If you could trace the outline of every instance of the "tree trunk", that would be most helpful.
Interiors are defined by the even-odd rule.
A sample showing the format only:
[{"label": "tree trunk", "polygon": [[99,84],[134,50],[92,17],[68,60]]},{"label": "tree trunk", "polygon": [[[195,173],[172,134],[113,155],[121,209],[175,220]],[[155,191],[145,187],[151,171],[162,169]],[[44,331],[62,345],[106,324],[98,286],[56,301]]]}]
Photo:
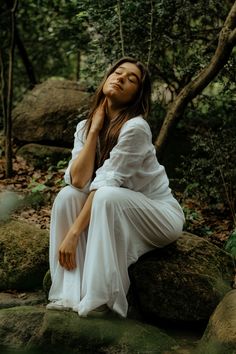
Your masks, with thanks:
[{"label": "tree trunk", "polygon": [[[19,54],[21,58],[25,68],[27,75],[29,79],[29,88],[32,89],[37,83],[36,77],[34,71],[34,69],[32,63],[29,58],[25,47],[21,39],[17,28],[15,24],[14,36],[15,34],[15,44],[17,47],[19,51]],[[14,8],[14,2],[11,0],[12,1],[7,1],[6,4],[9,11],[12,11],[12,8]]]},{"label": "tree trunk", "polygon": [[80,75],[81,65],[81,53],[79,49],[78,48],[77,55],[76,65],[77,63],[76,68],[76,79],[79,83],[80,79]]},{"label": "tree trunk", "polygon": [[29,88],[32,89],[37,83],[37,81],[35,75],[33,66],[28,56],[27,52],[23,43],[19,35],[18,29],[16,27],[15,30],[15,43],[19,51],[19,54],[23,62],[27,75],[29,79],[29,84],[30,82]]},{"label": "tree trunk", "polygon": [[14,59],[15,37],[15,14],[18,3],[18,0],[15,0],[13,6],[11,10],[11,40],[9,48],[9,56],[8,73],[8,77],[7,104],[6,111],[7,115],[6,124],[5,147],[5,151],[6,167],[5,165],[6,172],[6,176],[7,178],[11,176],[12,174],[12,140],[11,142],[12,134],[12,106],[13,84],[13,65]]},{"label": "tree trunk", "polygon": [[0,60],[1,78],[1,92],[2,110],[3,119],[4,137],[6,134],[7,116],[7,95],[6,90],[5,73],[4,62],[2,50],[0,48]]},{"label": "tree trunk", "polygon": [[196,78],[187,84],[176,97],[169,109],[166,115],[159,134],[155,142],[158,158],[162,159],[165,147],[170,134],[181,118],[188,103],[202,91],[217,75],[227,62],[236,43],[236,0],[227,17],[219,36],[218,45],[214,55],[208,65],[198,74]]}]

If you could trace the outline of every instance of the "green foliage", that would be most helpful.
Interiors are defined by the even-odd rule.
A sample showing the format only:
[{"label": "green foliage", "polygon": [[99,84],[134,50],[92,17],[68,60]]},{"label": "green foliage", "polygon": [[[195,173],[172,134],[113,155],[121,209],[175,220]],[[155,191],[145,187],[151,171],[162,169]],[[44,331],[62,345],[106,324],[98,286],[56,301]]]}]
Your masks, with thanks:
[{"label": "green foliage", "polygon": [[43,193],[41,192],[43,191],[37,190],[35,187],[34,192],[32,189],[31,193],[27,194],[24,198],[23,202],[22,203],[22,207],[29,207],[29,206],[35,209],[38,209],[46,203],[48,197],[47,194]]},{"label": "green foliage", "polygon": [[225,250],[231,254],[232,254],[235,259],[236,259],[236,228],[231,234],[228,239],[225,245]]},{"label": "green foliage", "polygon": [[67,167],[68,165],[68,159],[64,159],[59,161],[58,160],[57,167],[56,165],[57,170],[63,169]]},{"label": "green foliage", "polygon": [[[17,31],[24,46],[38,82],[53,76],[79,80],[86,90],[93,91],[101,79],[107,66],[122,55],[122,39],[125,54],[140,58],[145,63],[150,59],[149,66],[154,87],[153,106],[150,121],[155,137],[168,107],[158,99],[156,92],[163,82],[174,94],[179,92],[209,61],[215,51],[219,31],[230,9],[231,3],[219,0],[176,0],[138,1],[132,0],[120,1],[120,17],[117,0],[75,1],[54,0],[49,2],[45,0],[21,0],[17,12]],[[186,193],[191,195],[199,193],[215,202],[226,198],[220,175],[222,169],[231,179],[231,182],[226,182],[227,188],[231,186],[234,190],[235,172],[230,162],[235,155],[235,140],[230,131],[234,127],[235,95],[235,65],[236,58],[233,54],[230,60],[212,85],[188,107],[185,116],[187,124],[193,126],[195,135],[192,139],[193,149],[192,156],[184,163]],[[14,71],[14,102],[20,99],[29,85],[26,69],[23,63],[18,44],[16,43]],[[9,42],[9,10],[6,2],[1,2],[0,47],[6,52]],[[213,133],[204,137],[204,133],[209,122]],[[223,130],[220,137],[217,132],[220,126]],[[214,148],[208,141],[214,141]],[[216,162],[216,158],[220,158],[221,162]],[[198,125],[199,129],[194,128]]]},{"label": "green foliage", "polygon": [[203,134],[199,128],[198,133],[192,136],[192,153],[187,157],[183,157],[182,168],[185,174],[181,181],[185,186],[185,197],[191,197],[196,196],[201,199],[212,205],[223,202],[227,206],[234,209],[236,198],[236,170],[235,166],[236,150],[235,148],[236,142],[235,132],[229,129],[221,130],[217,133],[209,129],[208,132]]},{"label": "green foliage", "polygon": [[[23,45],[29,61],[32,66],[31,71],[33,71],[38,83],[50,77],[55,76],[59,76],[71,79],[77,78],[81,51],[86,51],[87,45],[89,41],[89,34],[86,21],[86,14],[81,8],[80,2],[71,1],[67,2],[60,0],[49,1],[42,0],[38,1],[28,0],[23,0],[19,2],[16,18],[17,24],[16,23],[18,37]],[[21,98],[25,91],[31,86],[26,72],[25,64],[22,60],[22,47],[20,51],[18,39],[16,45],[14,69],[15,102]],[[4,3],[5,12],[1,13],[0,34],[0,47],[7,51],[8,45],[8,36],[3,33],[9,33],[9,11]]]},{"label": "green foliage", "polygon": [[[215,49],[215,40],[222,24],[230,8],[229,3],[218,0],[200,0],[196,1],[186,0],[178,0],[138,1],[132,0],[120,1],[121,16],[119,18],[118,2],[114,0],[91,1],[87,0],[82,1],[76,0],[71,1],[55,0],[49,2],[45,0],[21,0],[19,4],[17,14],[17,29],[34,69],[37,81],[41,81],[51,76],[62,76],[71,79],[75,79],[80,76],[81,81],[88,89],[93,90],[101,78],[107,65],[122,56],[122,38],[125,54],[140,58],[143,62],[147,62],[150,55],[150,68],[153,80],[164,82],[178,90],[185,85],[198,70],[208,63]],[[16,93],[18,99],[28,86],[24,67],[16,44],[15,81]],[[6,19],[2,14],[0,27],[0,33],[8,33]],[[234,70],[228,65],[228,74]],[[122,29],[123,37],[121,38],[120,29]]]},{"label": "green foliage", "polygon": [[206,225],[205,224],[204,220],[200,212],[199,212],[194,209],[185,206],[184,208],[183,206],[183,210],[185,217],[184,231],[190,232],[196,234],[200,236],[208,236],[212,234],[212,230]]},{"label": "green foliage", "polygon": [[88,14],[91,26],[94,30],[94,36],[92,36],[92,40],[96,47],[100,47],[105,58],[104,63],[105,65],[122,55],[121,46],[120,26],[121,24],[123,35],[123,42],[125,54],[135,56],[146,62],[150,53],[151,54],[150,69],[152,73],[153,80],[160,80],[180,88],[184,86],[191,78],[200,69],[208,62],[215,49],[215,38],[219,30],[219,26],[225,18],[229,10],[229,6],[221,1],[205,1],[199,0],[194,2],[190,0],[180,1],[173,0],[143,1],[128,0],[126,1],[121,1],[121,20],[119,17],[117,5],[117,1],[82,1]]},{"label": "green foliage", "polygon": [[33,187],[31,191],[33,192],[31,193],[35,193],[44,191],[47,187],[46,188],[45,184],[38,183],[35,187]]},{"label": "green foliage", "polygon": [[182,163],[180,169],[184,175],[181,182],[185,187],[185,197],[196,197],[214,206],[218,203],[222,203],[229,208],[234,221],[235,215],[236,191],[236,169],[235,165],[236,153],[236,139],[235,104],[236,87],[235,83],[231,82],[223,75],[217,82],[213,82],[194,103],[186,113],[186,121],[192,134],[190,138],[192,147],[191,151],[187,155],[182,157]]}]

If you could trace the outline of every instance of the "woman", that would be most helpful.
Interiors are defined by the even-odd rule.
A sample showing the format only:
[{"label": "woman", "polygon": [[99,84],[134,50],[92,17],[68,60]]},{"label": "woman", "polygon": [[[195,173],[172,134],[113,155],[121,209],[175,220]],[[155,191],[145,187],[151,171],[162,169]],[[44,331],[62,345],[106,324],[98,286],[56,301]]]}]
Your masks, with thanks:
[{"label": "woman", "polygon": [[126,318],[128,306],[126,296],[130,283],[127,268],[143,254],[157,247],[162,247],[176,240],[181,235],[184,218],[182,209],[171,193],[165,170],[157,161],[149,126],[145,119],[149,113],[151,92],[149,75],[143,64],[131,58],[122,58],[111,68],[96,93],[94,103],[87,120],[80,122],[77,126],[71,160],[65,174],[66,187],[62,189],[56,198],[52,210],[50,240],[50,267],[52,282],[47,309],[60,309],[71,308],[81,316],[86,316],[93,311],[106,307]]}]

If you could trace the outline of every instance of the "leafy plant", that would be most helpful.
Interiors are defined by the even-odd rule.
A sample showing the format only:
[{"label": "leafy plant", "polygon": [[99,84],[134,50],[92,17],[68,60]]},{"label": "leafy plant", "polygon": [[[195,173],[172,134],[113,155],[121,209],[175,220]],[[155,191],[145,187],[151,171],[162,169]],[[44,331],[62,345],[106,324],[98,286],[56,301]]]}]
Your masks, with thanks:
[{"label": "leafy plant", "polygon": [[208,236],[212,234],[210,227],[206,226],[204,220],[202,216],[199,212],[192,208],[186,207],[188,206],[183,206],[183,211],[185,216],[185,220],[184,229],[186,231],[191,232],[200,236]]},{"label": "leafy plant", "polygon": [[207,133],[200,131],[192,136],[192,152],[189,157],[184,157],[181,166],[184,172],[184,176],[181,181],[185,188],[184,194],[188,197],[196,197],[213,206],[223,202],[225,207],[229,208],[234,222],[235,224],[236,180],[236,171],[235,167],[236,151],[235,147],[236,145],[235,131],[231,129],[225,128],[224,130],[220,129],[216,132],[209,128]]},{"label": "leafy plant", "polygon": [[234,230],[229,237],[225,245],[225,250],[231,254],[232,254],[235,259],[236,259],[236,229],[234,229]]},{"label": "leafy plant", "polygon": [[37,184],[37,185],[31,189],[31,192],[34,193],[41,192],[45,190],[46,189],[48,188],[44,185],[46,184],[38,183]]}]

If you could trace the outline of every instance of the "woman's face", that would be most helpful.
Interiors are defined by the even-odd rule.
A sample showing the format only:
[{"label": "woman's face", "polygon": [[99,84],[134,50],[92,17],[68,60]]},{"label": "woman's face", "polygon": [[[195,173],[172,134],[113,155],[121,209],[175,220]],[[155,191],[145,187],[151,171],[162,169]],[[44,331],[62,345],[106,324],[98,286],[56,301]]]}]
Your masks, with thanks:
[{"label": "woman's face", "polygon": [[125,105],[130,102],[134,99],[139,89],[141,81],[141,72],[139,68],[134,64],[129,62],[125,62],[118,66],[115,71],[109,75],[103,87],[103,92],[106,97],[112,101],[112,103],[121,106]]}]

